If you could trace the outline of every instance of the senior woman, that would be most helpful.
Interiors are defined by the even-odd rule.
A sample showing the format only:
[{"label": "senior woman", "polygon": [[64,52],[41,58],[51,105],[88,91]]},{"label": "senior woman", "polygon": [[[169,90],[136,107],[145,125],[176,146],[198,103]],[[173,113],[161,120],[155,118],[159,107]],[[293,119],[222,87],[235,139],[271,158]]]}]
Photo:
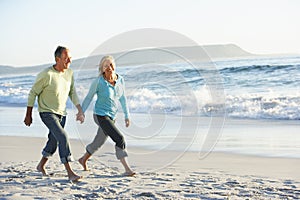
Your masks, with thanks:
[{"label": "senior woman", "polygon": [[83,166],[84,170],[88,170],[87,161],[95,151],[103,145],[107,138],[109,136],[115,143],[116,156],[120,161],[124,167],[125,171],[124,175],[129,176],[136,175],[130,168],[125,159],[128,155],[125,149],[125,144],[124,137],[115,125],[115,121],[117,110],[117,100],[121,103],[122,108],[125,115],[125,124],[127,128],[130,124],[129,117],[129,113],[126,101],[124,83],[123,77],[115,73],[115,64],[114,60],[112,56],[105,56],[100,60],[99,71],[99,76],[92,83],[90,87],[89,91],[82,104],[82,109],[84,113],[86,111],[95,94],[97,95],[97,99],[94,108],[94,119],[95,123],[99,126],[97,133],[92,143],[88,144],[86,148],[86,153],[79,159],[79,163]]}]

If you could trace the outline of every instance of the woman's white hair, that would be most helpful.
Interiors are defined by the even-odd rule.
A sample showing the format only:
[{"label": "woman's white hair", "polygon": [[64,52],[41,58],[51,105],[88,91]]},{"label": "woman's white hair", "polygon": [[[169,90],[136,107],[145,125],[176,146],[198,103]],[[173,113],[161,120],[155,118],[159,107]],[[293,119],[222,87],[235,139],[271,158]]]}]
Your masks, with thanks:
[{"label": "woman's white hair", "polygon": [[113,56],[109,55],[105,56],[101,59],[99,66],[99,76],[102,76],[104,73],[106,69],[104,69],[104,63],[108,60],[111,62],[115,70],[116,64],[115,66],[115,62]]}]

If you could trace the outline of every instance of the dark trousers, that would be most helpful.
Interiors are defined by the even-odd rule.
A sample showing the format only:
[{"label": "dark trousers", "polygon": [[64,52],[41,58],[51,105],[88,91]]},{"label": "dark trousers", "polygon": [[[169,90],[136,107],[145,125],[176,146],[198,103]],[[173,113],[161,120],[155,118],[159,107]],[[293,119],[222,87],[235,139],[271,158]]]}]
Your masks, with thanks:
[{"label": "dark trousers", "polygon": [[[126,147],[124,138],[120,131],[119,131],[115,125],[115,121],[110,118],[111,117],[105,116],[94,115],[96,123],[100,126],[102,130],[105,135],[110,137],[115,143],[116,145],[115,144],[116,155],[118,159],[120,159],[128,156],[128,155],[125,149]],[[88,147],[102,145],[106,139],[102,142],[103,139],[98,140],[99,144],[100,145],[92,145],[92,144],[96,144],[97,142],[97,136],[96,136],[93,143],[89,145]],[[99,138],[102,138],[100,133]],[[99,147],[95,148],[97,149]]]},{"label": "dark trousers", "polygon": [[122,149],[125,149],[125,141],[123,136],[119,130],[117,128],[114,123],[114,120],[107,116],[101,116],[97,115],[97,118],[100,126],[106,135],[107,135],[115,142],[116,146]]}]

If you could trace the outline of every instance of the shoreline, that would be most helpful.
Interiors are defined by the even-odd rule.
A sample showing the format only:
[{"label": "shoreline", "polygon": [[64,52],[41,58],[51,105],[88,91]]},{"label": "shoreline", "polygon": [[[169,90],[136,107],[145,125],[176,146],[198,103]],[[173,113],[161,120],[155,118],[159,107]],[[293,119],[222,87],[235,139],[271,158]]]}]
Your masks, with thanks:
[{"label": "shoreline", "polygon": [[[210,143],[209,147],[215,146],[213,152],[220,152],[232,154],[276,158],[300,158],[300,147],[299,149],[300,137],[299,131],[300,126],[298,121],[264,120],[251,120],[226,118],[222,128],[218,135],[211,134],[214,143]],[[132,123],[129,128],[125,128],[122,114],[119,114],[115,124],[125,136],[127,145],[130,147],[144,148],[150,151],[166,150],[179,151],[199,152],[208,151],[210,148],[204,148],[204,142],[208,143],[207,137],[211,119],[207,117],[182,117],[166,115],[154,114],[149,115],[145,114],[138,114],[132,113]],[[36,108],[33,114],[33,123],[30,127],[26,127],[23,123],[25,112],[25,108],[14,108],[0,107],[0,116],[4,119],[0,123],[1,131],[0,135],[13,136],[19,136],[47,138],[47,129],[41,121]],[[75,110],[71,109],[68,112],[67,122],[65,128],[70,138],[89,142],[94,138],[97,128],[93,120],[92,114],[92,110],[88,110],[86,114],[86,120],[82,125],[75,121]]]},{"label": "shoreline", "polygon": [[[300,159],[300,157],[280,156],[260,155],[249,153],[242,153],[227,151],[221,151],[213,150],[210,152],[200,152],[196,150],[189,150],[191,149],[183,150],[177,150],[173,149],[171,150],[167,150],[165,151],[172,152],[177,153],[177,154],[184,151],[189,153],[202,155],[197,157],[206,157],[211,154],[222,154],[238,156],[253,157],[259,158],[274,159],[293,159],[297,160]],[[47,137],[39,136],[30,136],[10,135],[0,135],[0,138],[7,138],[5,137],[12,138],[26,138],[30,140],[31,139],[42,139],[47,140]],[[137,145],[130,145],[129,147],[130,149],[134,149],[138,151],[143,151],[154,152],[162,150],[164,151],[164,149],[157,149],[150,147],[144,147]],[[77,138],[69,138],[70,140],[76,143],[81,143],[83,147],[90,143],[92,139],[86,139],[82,141],[81,139]],[[107,142],[103,145],[105,146],[109,145],[110,146],[114,145],[112,141],[105,141]],[[0,147],[1,149],[1,144]]]},{"label": "shoreline", "polygon": [[[261,176],[271,177],[300,180],[300,175],[298,172],[298,168],[300,165],[300,158],[294,158],[266,157],[259,156],[239,154],[224,152],[214,152],[208,153],[205,157],[201,157],[199,152],[194,152],[188,151],[184,152],[168,150],[151,150],[143,148],[129,146],[127,149],[129,155],[129,159],[136,167],[146,171],[157,171],[174,166],[191,170],[207,168],[234,173]],[[1,163],[8,162],[17,162],[34,161],[38,162],[41,157],[41,152],[47,140],[47,138],[13,136],[0,136]],[[101,158],[103,162],[107,162],[120,167],[118,162],[114,154],[114,145],[110,142],[106,142],[94,155]],[[78,159],[85,153],[85,143],[76,139],[70,139],[71,151],[76,163]],[[50,159],[54,161],[59,161],[58,150]],[[103,157],[103,154],[107,154],[111,156]],[[158,155],[162,156],[160,158],[154,157]],[[251,166],[255,168],[253,171]]]}]

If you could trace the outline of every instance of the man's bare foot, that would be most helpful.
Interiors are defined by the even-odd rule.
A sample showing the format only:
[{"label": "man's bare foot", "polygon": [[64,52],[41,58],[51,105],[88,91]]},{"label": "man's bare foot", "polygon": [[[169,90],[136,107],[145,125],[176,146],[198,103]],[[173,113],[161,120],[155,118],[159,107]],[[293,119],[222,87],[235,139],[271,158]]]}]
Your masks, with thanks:
[{"label": "man's bare foot", "polygon": [[85,162],[83,157],[82,157],[78,160],[79,162],[83,167],[84,171],[89,171],[89,168],[87,167],[86,160]]},{"label": "man's bare foot", "polygon": [[75,174],[70,176],[69,175],[69,180],[72,182],[77,182],[84,177],[80,176],[79,176]]},{"label": "man's bare foot", "polygon": [[37,171],[41,172],[43,176],[48,176],[48,175],[45,169],[43,168],[45,167],[43,167],[39,165],[36,167]]}]

